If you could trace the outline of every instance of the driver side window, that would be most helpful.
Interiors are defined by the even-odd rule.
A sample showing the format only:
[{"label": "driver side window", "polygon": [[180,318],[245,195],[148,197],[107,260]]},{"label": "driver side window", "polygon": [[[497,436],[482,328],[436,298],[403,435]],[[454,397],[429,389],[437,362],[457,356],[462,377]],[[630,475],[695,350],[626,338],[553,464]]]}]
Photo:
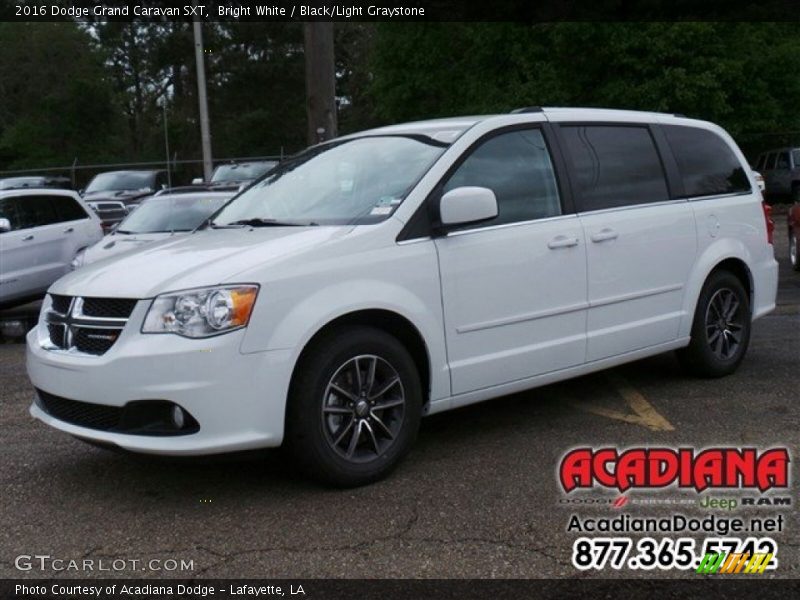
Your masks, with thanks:
[{"label": "driver side window", "polygon": [[506,132],[492,137],[475,148],[443,186],[443,193],[462,186],[476,186],[491,189],[495,194],[498,206],[498,215],[494,219],[466,227],[475,228],[540,219],[561,215],[561,206],[553,167],[545,140],[539,128]]}]

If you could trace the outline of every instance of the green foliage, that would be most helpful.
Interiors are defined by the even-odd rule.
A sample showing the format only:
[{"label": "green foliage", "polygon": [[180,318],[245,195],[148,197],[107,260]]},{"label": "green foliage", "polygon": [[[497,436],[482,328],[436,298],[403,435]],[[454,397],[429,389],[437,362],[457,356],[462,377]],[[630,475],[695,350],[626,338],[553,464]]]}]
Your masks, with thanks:
[{"label": "green foliage", "polygon": [[800,33],[795,23],[584,23],[523,24],[500,23],[436,24],[379,24],[371,66],[375,77],[369,92],[379,118],[387,122],[456,114],[505,112],[515,107],[530,105],[592,106],[675,112],[719,122],[734,134],[747,138],[757,132],[796,130],[800,124],[800,113],[795,105],[800,83],[795,74],[800,72]]},{"label": "green foliage", "polygon": [[[340,133],[346,133],[385,123],[452,115],[496,113],[527,105],[600,106],[681,113],[721,123],[749,150],[790,142],[789,136],[763,135],[770,132],[800,131],[800,118],[796,98],[800,97],[800,32],[796,23],[697,22],[671,23],[347,23],[336,23],[335,41]],[[94,23],[0,23],[0,168],[68,165],[76,156],[80,163],[159,160],[164,158],[163,104],[167,106],[171,153],[182,159],[200,157],[196,77],[192,27],[190,22],[141,21]],[[301,23],[205,22],[203,26],[214,156],[248,156],[295,152],[305,145],[305,90]]]},{"label": "green foliage", "polygon": [[72,23],[0,23],[0,163],[19,168],[68,163],[77,155],[86,160],[94,160],[115,152],[122,140],[114,133],[118,128],[117,109],[113,92],[98,56],[90,47],[88,35]]}]

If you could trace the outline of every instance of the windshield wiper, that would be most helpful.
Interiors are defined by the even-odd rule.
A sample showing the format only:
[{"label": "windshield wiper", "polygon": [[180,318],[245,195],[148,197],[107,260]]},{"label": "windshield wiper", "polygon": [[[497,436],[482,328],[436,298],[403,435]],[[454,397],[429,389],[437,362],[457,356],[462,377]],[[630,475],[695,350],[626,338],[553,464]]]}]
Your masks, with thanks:
[{"label": "windshield wiper", "polygon": [[235,221],[226,225],[218,225],[212,224],[212,227],[226,227],[239,226],[262,227],[298,226],[306,226],[302,223],[286,222],[274,219],[254,218],[249,219],[244,219]]}]

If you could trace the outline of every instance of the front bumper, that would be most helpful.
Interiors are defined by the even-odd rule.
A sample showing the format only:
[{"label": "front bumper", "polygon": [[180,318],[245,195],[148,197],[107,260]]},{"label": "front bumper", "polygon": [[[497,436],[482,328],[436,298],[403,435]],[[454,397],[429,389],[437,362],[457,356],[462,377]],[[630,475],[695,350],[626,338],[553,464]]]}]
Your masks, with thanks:
[{"label": "front bumper", "polygon": [[34,402],[29,410],[32,416],[53,427],[78,437],[111,444],[136,452],[173,455],[201,455],[277,446],[282,442],[286,400],[291,372],[292,350],[282,350],[245,354],[239,352],[244,330],[206,339],[188,339],[173,335],[143,335],[134,327],[128,326],[110,350],[100,357],[45,350],[40,343],[40,331],[32,330],[27,336],[27,370],[33,385],[44,392],[71,400],[116,407],[143,400],[167,400],[184,408],[199,422],[199,431],[187,435],[164,436],[127,434],[83,427],[54,418]]}]

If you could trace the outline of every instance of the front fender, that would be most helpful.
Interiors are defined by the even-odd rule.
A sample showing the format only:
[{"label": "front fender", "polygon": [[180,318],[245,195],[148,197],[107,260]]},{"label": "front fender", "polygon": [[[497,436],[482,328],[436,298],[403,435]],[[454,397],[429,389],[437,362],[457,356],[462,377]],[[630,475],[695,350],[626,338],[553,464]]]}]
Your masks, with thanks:
[{"label": "front fender", "polygon": [[260,310],[257,305],[241,347],[243,353],[291,348],[293,365],[310,339],[325,326],[340,317],[354,312],[366,310],[383,310],[393,312],[410,322],[420,333],[426,345],[430,363],[431,402],[450,396],[450,381],[446,357],[438,269],[435,254],[424,244],[414,244],[404,247],[406,256],[395,261],[391,269],[365,270],[370,273],[380,273],[380,277],[354,277],[352,269],[333,269],[327,272],[265,285],[261,292],[268,300]]}]

